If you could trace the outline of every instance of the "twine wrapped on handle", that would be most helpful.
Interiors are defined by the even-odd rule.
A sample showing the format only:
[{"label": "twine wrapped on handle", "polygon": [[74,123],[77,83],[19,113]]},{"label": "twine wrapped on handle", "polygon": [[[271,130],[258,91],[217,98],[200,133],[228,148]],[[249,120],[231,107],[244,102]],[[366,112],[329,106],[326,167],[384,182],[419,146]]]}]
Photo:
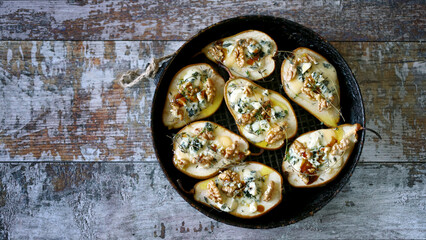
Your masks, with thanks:
[{"label": "twine wrapped on handle", "polygon": [[133,70],[129,70],[125,73],[119,78],[118,83],[124,88],[129,88],[137,84],[143,80],[145,79],[154,78],[160,67],[162,62],[174,56],[176,54],[175,53],[159,58],[152,58],[146,69],[141,73],[139,73],[140,69]]}]

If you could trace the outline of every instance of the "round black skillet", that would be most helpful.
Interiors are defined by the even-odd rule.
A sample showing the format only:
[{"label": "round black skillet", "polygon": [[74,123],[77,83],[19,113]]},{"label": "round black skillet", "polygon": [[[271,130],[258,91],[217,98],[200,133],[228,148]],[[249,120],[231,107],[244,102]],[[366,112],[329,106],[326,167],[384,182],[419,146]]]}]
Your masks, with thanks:
[{"label": "round black skillet", "polygon": [[[168,130],[162,123],[162,113],[169,85],[172,78],[182,67],[192,63],[206,62],[212,65],[227,81],[228,75],[225,71],[199,53],[201,49],[214,40],[233,35],[242,31],[251,29],[258,30],[266,33],[276,41],[280,52],[276,57],[276,67],[275,72],[263,80],[255,82],[264,87],[279,92],[288,99],[281,86],[280,68],[286,51],[291,51],[298,47],[307,47],[321,54],[336,68],[341,90],[341,106],[344,119],[339,123],[358,123],[365,127],[365,115],[363,102],[358,84],[350,68],[334,47],[316,33],[306,27],[285,19],[267,16],[244,16],[223,21],[213,25],[201,31],[180,48],[174,58],[170,60],[162,70],[152,102],[151,123],[153,143],[157,157],[166,176],[177,192],[192,206],[207,216],[224,223],[241,227],[252,228],[272,228],[291,224],[312,215],[326,205],[342,188],[348,181],[360,157],[364,141],[364,131],[359,131],[359,139],[347,164],[335,180],[323,187],[307,189],[299,189],[293,188],[284,180],[285,192],[281,204],[271,211],[259,218],[253,219],[241,219],[220,211],[213,209],[195,201],[192,195],[185,192],[179,185],[177,181],[181,182],[184,189],[190,190],[198,180],[186,176],[176,169],[172,162],[172,136],[179,130]],[[309,113],[290,100],[296,113],[298,121],[298,133],[296,137],[306,132],[326,127]],[[281,165],[284,156],[285,148],[274,151],[266,151],[259,157],[250,156],[245,160],[262,162],[274,168],[282,174]],[[222,125],[236,133],[238,133],[234,120],[223,102],[218,111],[207,119]],[[258,152],[253,146],[252,152]]]}]

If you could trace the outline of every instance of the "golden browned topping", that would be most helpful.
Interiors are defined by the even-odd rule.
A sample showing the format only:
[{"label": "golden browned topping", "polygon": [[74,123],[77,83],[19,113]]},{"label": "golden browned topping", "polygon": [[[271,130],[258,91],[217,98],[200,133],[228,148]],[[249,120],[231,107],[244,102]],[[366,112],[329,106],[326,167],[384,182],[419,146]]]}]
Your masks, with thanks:
[{"label": "golden browned topping", "polygon": [[216,42],[209,50],[209,52],[213,57],[216,61],[221,62],[223,61],[224,57],[224,49],[221,42]]},{"label": "golden browned topping", "polygon": [[201,155],[197,155],[191,158],[191,163],[196,164],[196,163],[200,163],[203,167],[207,167],[211,165],[214,158],[213,156],[209,155],[199,154]]},{"label": "golden browned topping", "polygon": [[213,83],[213,81],[209,78],[207,78],[206,83],[206,90],[207,100],[208,102],[212,102],[215,96],[216,89]]},{"label": "golden browned topping", "polygon": [[223,201],[219,190],[217,186],[216,185],[214,180],[212,180],[208,183],[207,187],[208,193],[207,192],[207,197],[212,200],[216,203],[223,203]]},{"label": "golden browned topping", "polygon": [[263,196],[263,200],[267,202],[271,200],[274,189],[274,185],[275,185],[274,181],[270,181],[268,184],[267,188],[264,193]]},{"label": "golden browned topping", "polygon": [[254,122],[255,120],[254,116],[255,116],[258,110],[256,109],[253,110],[249,113],[242,114],[240,118],[237,121],[238,124],[243,125],[250,124]]},{"label": "golden browned topping", "polygon": [[310,62],[315,64],[319,64],[318,63],[315,59],[315,58],[308,54],[305,54],[305,56],[309,63]]},{"label": "golden browned topping", "polygon": [[283,125],[273,127],[273,128],[269,130],[266,136],[265,140],[268,144],[272,144],[276,142],[285,138],[285,128],[287,127],[287,123],[284,122]]},{"label": "golden browned topping", "polygon": [[213,131],[208,131],[207,129],[203,128],[196,128],[194,131],[197,136],[201,139],[207,140],[211,140],[215,139],[215,137],[213,133]]},{"label": "golden browned topping", "polygon": [[264,119],[270,116],[271,110],[271,104],[270,100],[268,100],[263,103],[261,108],[257,109],[254,109],[249,113],[242,114],[240,118],[236,120],[239,125],[244,125],[253,123],[256,119],[256,116],[260,110],[260,116]]},{"label": "golden browned topping", "polygon": [[179,104],[174,101],[171,101],[170,103],[171,107],[170,112],[171,112],[173,116],[177,117],[179,120],[183,120],[183,113],[182,109],[181,109]]},{"label": "golden browned topping", "polygon": [[347,139],[345,138],[340,141],[340,142],[333,145],[331,150],[331,154],[334,155],[342,155],[349,147],[350,141]]},{"label": "golden browned topping", "polygon": [[331,107],[331,106],[330,102],[334,100],[334,96],[331,96],[330,99],[326,99],[321,93],[319,89],[315,86],[315,81],[312,76],[310,76],[310,75],[306,77],[302,88],[301,91],[307,95],[310,99],[318,101],[319,105],[318,104],[319,110],[320,111],[322,111]]},{"label": "golden browned topping", "polygon": [[294,151],[304,158],[307,159],[312,157],[312,153],[308,150],[304,144],[296,140],[295,140],[293,144],[294,148]]},{"label": "golden browned topping", "polygon": [[230,170],[226,170],[217,177],[224,182],[223,183],[222,191],[226,193],[227,196],[232,197],[230,196],[234,196],[239,192],[236,192],[236,190],[241,189],[243,184],[242,183],[240,180],[239,174]]},{"label": "golden browned topping", "polygon": [[318,63],[315,59],[315,58],[310,55],[305,53],[301,57],[297,57],[293,62],[289,60],[290,64],[287,70],[284,74],[284,76],[283,76],[285,81],[291,81],[294,77],[296,74],[297,70],[296,66],[300,64],[301,63],[309,63],[318,64]]},{"label": "golden browned topping", "polygon": [[248,96],[251,96],[253,92],[252,90],[252,86],[251,85],[247,85],[243,87],[243,93]]},{"label": "golden browned topping", "polygon": [[235,49],[233,53],[234,53],[237,65],[241,67],[242,67],[246,64],[245,63],[244,48],[240,45],[238,45]]},{"label": "golden browned topping", "polygon": [[291,81],[294,77],[296,73],[296,65],[290,63],[290,64],[287,70],[284,74],[284,76],[283,76],[285,81]]},{"label": "golden browned topping", "polygon": [[238,155],[238,151],[236,149],[238,145],[238,143],[236,140],[233,144],[225,149],[225,158],[231,158],[237,155]]},{"label": "golden browned topping", "polygon": [[334,96],[330,96],[332,97],[328,100],[323,97],[319,97],[317,98],[319,105],[318,104],[319,110],[320,112],[331,107],[331,106],[330,102],[334,100]]}]

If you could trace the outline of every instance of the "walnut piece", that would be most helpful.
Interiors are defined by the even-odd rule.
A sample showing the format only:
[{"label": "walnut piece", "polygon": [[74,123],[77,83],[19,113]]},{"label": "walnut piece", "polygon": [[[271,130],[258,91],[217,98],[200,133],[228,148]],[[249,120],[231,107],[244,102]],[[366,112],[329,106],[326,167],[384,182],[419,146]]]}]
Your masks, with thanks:
[{"label": "walnut piece", "polygon": [[194,131],[200,139],[208,140],[212,140],[216,138],[215,137],[212,131],[209,131],[205,129],[201,128],[196,128]]},{"label": "walnut piece", "polygon": [[242,68],[245,64],[244,48],[240,45],[235,48],[234,53],[233,51],[236,61],[237,65]]},{"label": "walnut piece", "polygon": [[175,101],[171,101],[170,104],[171,108],[170,111],[172,114],[174,116],[180,120],[183,120],[183,109],[181,109],[179,103],[178,105]]},{"label": "walnut piece", "polygon": [[284,77],[283,75],[285,81],[291,81],[294,77],[296,73],[296,65],[290,63],[290,65],[286,72],[285,71]]},{"label": "walnut piece", "polygon": [[207,193],[207,197],[212,200],[216,203],[223,203],[223,199],[222,198],[219,190],[217,186],[216,185],[214,180],[212,180],[208,183],[207,188],[208,192]]},{"label": "walnut piece", "polygon": [[331,96],[330,99],[327,99],[321,95],[320,90],[315,87],[315,81],[312,76],[310,76],[310,75],[306,77],[302,88],[301,91],[308,96],[311,100],[315,100],[318,101],[318,108],[320,112],[331,107],[331,106],[330,102],[334,100],[334,96]]},{"label": "walnut piece", "polygon": [[284,125],[276,126],[269,130],[266,136],[265,140],[268,144],[272,144],[276,142],[285,138],[285,128],[287,127],[287,123],[282,124]]},{"label": "walnut piece", "polygon": [[251,96],[253,92],[252,90],[252,86],[251,85],[247,85],[243,87],[243,93],[248,96]]},{"label": "walnut piece", "polygon": [[210,155],[199,154],[201,155],[197,155],[190,159],[193,164],[200,163],[202,167],[209,167],[212,163],[214,159],[214,157]]},{"label": "walnut piece", "polygon": [[331,151],[330,155],[342,155],[349,147],[350,141],[347,139],[345,138],[340,141],[340,142],[333,145]]},{"label": "walnut piece", "polygon": [[238,151],[236,149],[238,145],[238,143],[236,140],[233,144],[225,149],[225,158],[231,158],[237,155],[238,155]]},{"label": "walnut piece", "polygon": [[271,200],[274,189],[275,182],[274,181],[270,181],[268,184],[267,188],[264,193],[263,196],[263,201],[266,201],[267,202]]},{"label": "walnut piece", "polygon": [[255,109],[253,110],[249,113],[242,114],[241,117],[237,120],[238,124],[243,125],[250,124],[254,122],[255,120],[254,116],[255,116],[258,111],[258,109]]},{"label": "walnut piece", "polygon": [[227,196],[230,197],[237,195],[240,191],[235,191],[241,189],[243,185],[241,181],[240,180],[239,174],[231,170],[226,170],[218,176],[219,179],[223,181],[223,186],[221,190],[226,193]]},{"label": "walnut piece", "polygon": [[212,80],[210,79],[212,78],[207,78],[206,81],[205,86],[206,84],[206,89],[207,101],[211,103],[213,100],[215,96],[216,89]]},{"label": "walnut piece", "polygon": [[221,62],[223,61],[224,57],[224,49],[221,42],[216,42],[209,50],[209,52],[213,57],[216,61]]},{"label": "walnut piece", "polygon": [[306,147],[304,144],[296,140],[295,140],[293,144],[294,144],[294,151],[304,158],[307,159],[311,158],[312,157],[312,153]]}]

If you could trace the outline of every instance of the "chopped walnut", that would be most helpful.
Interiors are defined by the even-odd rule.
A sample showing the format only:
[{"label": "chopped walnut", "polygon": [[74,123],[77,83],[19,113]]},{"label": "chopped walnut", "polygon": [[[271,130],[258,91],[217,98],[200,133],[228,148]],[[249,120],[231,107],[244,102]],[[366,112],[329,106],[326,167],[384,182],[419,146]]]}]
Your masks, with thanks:
[{"label": "chopped walnut", "polygon": [[225,158],[231,158],[237,155],[238,153],[238,151],[236,150],[238,143],[236,140],[233,144],[225,149]]},{"label": "chopped walnut", "polygon": [[244,48],[240,45],[236,47],[233,53],[234,53],[236,60],[236,62],[239,67],[243,67],[245,64]]},{"label": "chopped walnut", "polygon": [[316,64],[318,64],[318,63],[315,59],[315,58],[308,54],[306,54],[306,57],[309,62]]},{"label": "chopped walnut", "polygon": [[213,57],[216,61],[221,62],[223,61],[224,57],[224,48],[222,47],[222,43],[215,43],[209,50],[209,52]]},{"label": "chopped walnut", "polygon": [[251,96],[253,92],[252,90],[252,86],[251,85],[247,85],[243,87],[243,93],[248,96]]},{"label": "chopped walnut", "polygon": [[333,155],[342,155],[350,146],[349,147],[350,141],[347,139],[345,138],[340,141],[340,142],[333,145],[330,154]]},{"label": "chopped walnut", "polygon": [[207,140],[213,140],[215,137],[212,131],[208,131],[204,129],[200,128],[196,128],[194,131],[197,136],[202,139]]},{"label": "chopped walnut", "polygon": [[171,107],[170,112],[171,112],[173,116],[177,117],[179,120],[183,120],[183,109],[180,108],[180,105],[173,101],[171,101],[170,104]]},{"label": "chopped walnut", "polygon": [[292,64],[290,64],[289,68],[287,70],[284,75],[284,77],[283,75],[285,81],[291,81],[294,77],[296,73],[296,65]]},{"label": "chopped walnut", "polygon": [[306,159],[308,159],[312,157],[312,153],[306,147],[304,144],[296,140],[295,140],[293,144],[294,144],[294,151]]},{"label": "chopped walnut", "polygon": [[255,120],[254,116],[255,116],[258,111],[258,109],[255,109],[250,112],[251,113],[242,114],[242,116],[237,120],[238,124],[243,125],[250,124],[254,122]]},{"label": "chopped walnut", "polygon": [[301,90],[303,93],[307,95],[310,99],[318,101],[318,105],[319,111],[322,111],[331,107],[331,106],[330,102],[334,100],[334,96],[333,96],[329,99],[324,98],[319,92],[319,90],[314,90],[316,91],[312,90],[315,89],[315,80],[311,77],[313,76],[307,76],[305,79],[303,86]]},{"label": "chopped walnut", "polygon": [[287,123],[284,123],[284,124],[280,126],[276,126],[268,131],[265,140],[268,144],[272,144],[276,142],[285,138],[285,128],[287,127]]},{"label": "chopped walnut", "polygon": [[274,181],[270,181],[268,184],[267,188],[264,193],[263,196],[263,201],[266,201],[267,202],[271,200],[274,189],[274,183],[275,185]]},{"label": "chopped walnut", "polygon": [[206,81],[206,90],[207,100],[208,102],[212,102],[215,96],[216,89],[212,80],[210,79],[212,78],[207,78]]},{"label": "chopped walnut", "polygon": [[240,179],[239,174],[231,170],[226,170],[217,177],[224,182],[223,183],[222,191],[226,193],[226,195],[230,197],[234,196],[239,193],[235,190],[241,189],[243,185]]},{"label": "chopped walnut", "polygon": [[216,203],[223,203],[223,201],[219,190],[217,186],[216,185],[214,180],[212,180],[208,183],[207,187],[208,193],[207,192],[207,197],[212,200]]},{"label": "chopped walnut", "polygon": [[318,63],[315,59],[315,58],[310,55],[306,53],[304,54],[300,57],[299,56],[296,60],[296,64],[305,63],[311,63],[318,64]]},{"label": "chopped walnut", "polygon": [[327,109],[331,107],[330,101],[332,101],[333,98],[334,100],[334,96],[329,100],[325,99],[326,98],[320,97],[318,100],[318,107],[320,112]]},{"label": "chopped walnut", "polygon": [[203,167],[209,167],[212,163],[213,160],[214,162],[214,157],[210,155],[204,155],[202,154],[198,161]]},{"label": "chopped walnut", "polygon": [[191,158],[191,163],[195,164],[196,163],[200,163],[203,167],[207,167],[211,165],[214,158],[213,156],[209,155],[199,154],[201,155],[197,155]]},{"label": "chopped walnut", "polygon": [[176,158],[175,161],[176,162],[178,166],[182,168],[186,166],[189,162],[187,159],[180,158]]}]

